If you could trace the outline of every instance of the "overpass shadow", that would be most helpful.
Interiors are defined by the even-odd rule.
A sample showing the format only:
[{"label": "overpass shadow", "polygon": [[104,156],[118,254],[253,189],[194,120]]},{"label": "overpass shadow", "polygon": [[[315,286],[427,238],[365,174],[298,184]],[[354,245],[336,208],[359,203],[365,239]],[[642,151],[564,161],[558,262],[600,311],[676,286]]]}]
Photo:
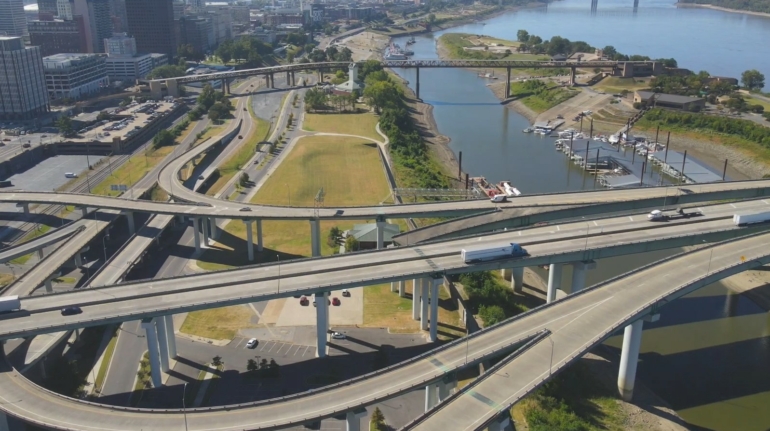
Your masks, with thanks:
[{"label": "overpass shadow", "polygon": [[[248,261],[247,241],[224,230],[220,230],[219,238],[207,249],[202,253],[198,260],[209,263],[232,266],[247,266],[261,263],[277,261],[279,256],[281,261],[305,258],[305,256],[288,253],[266,248],[261,252],[256,251],[256,243],[254,246],[254,261]],[[194,252],[194,246],[186,246],[180,257],[188,257],[191,252]]]}]

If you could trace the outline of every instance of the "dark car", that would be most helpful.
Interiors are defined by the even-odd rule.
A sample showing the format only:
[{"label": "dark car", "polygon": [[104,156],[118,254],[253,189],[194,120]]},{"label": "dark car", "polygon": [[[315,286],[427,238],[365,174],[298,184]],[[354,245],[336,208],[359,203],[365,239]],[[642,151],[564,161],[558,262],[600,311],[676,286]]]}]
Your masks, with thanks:
[{"label": "dark car", "polygon": [[70,306],[63,308],[61,311],[61,315],[65,316],[81,314],[82,313],[82,309],[80,307],[76,306]]}]

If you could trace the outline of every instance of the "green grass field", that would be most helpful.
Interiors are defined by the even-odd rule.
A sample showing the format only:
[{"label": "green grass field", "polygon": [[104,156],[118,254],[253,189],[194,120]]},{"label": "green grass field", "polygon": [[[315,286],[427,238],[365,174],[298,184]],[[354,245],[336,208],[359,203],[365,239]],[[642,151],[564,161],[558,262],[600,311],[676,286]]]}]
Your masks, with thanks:
[{"label": "green grass field", "polygon": [[[325,191],[325,206],[375,205],[388,198],[390,193],[376,145],[357,138],[325,136],[312,136],[300,140],[251,201],[257,203],[275,205],[312,207],[317,193],[322,186]],[[256,262],[267,262],[276,260],[279,253],[282,259],[310,255],[309,223],[292,221],[264,221],[263,226],[264,253],[256,253]],[[249,264],[245,248],[245,224],[239,221],[234,221],[228,224],[217,244],[200,258],[198,265],[205,270],[214,270]],[[362,221],[321,222],[322,254],[333,254],[333,248],[327,245],[325,239],[332,226],[345,230]]]},{"label": "green grass field", "polygon": [[224,339],[231,340],[236,334],[239,329],[255,325],[251,324],[251,319],[254,314],[247,304],[235,306],[189,312],[180,330],[185,333],[211,339],[220,340]]},{"label": "green grass field", "polygon": [[575,96],[578,92],[559,87],[550,89],[542,93],[533,94],[525,88],[526,83],[521,82],[511,83],[511,95],[520,97],[519,101],[537,113],[543,112]]},{"label": "green grass field", "polygon": [[174,146],[168,146],[152,150],[132,156],[126,163],[119,168],[113,170],[112,173],[96,186],[91,189],[92,194],[111,196],[118,196],[121,192],[109,190],[111,185],[123,184],[131,187],[173,151]]},{"label": "green grass field", "polygon": [[303,129],[309,131],[346,134],[362,136],[370,138],[377,141],[382,141],[383,137],[376,132],[376,124],[380,121],[378,117],[371,113],[349,114],[308,114],[304,116]]}]

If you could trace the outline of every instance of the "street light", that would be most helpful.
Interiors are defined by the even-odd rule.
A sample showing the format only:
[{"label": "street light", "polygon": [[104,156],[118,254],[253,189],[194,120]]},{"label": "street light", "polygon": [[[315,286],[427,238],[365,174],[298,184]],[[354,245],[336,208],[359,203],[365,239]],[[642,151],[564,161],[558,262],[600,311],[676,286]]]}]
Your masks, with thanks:
[{"label": "street light", "polygon": [[107,259],[106,244],[106,240],[109,239],[109,233],[103,237],[103,244],[104,260],[105,264],[107,263]]},{"label": "street light", "polygon": [[183,388],[182,405],[183,403],[183,413],[185,426],[185,430],[187,431],[188,427],[187,423],[186,414],[185,396],[186,392],[187,382],[185,382]]}]

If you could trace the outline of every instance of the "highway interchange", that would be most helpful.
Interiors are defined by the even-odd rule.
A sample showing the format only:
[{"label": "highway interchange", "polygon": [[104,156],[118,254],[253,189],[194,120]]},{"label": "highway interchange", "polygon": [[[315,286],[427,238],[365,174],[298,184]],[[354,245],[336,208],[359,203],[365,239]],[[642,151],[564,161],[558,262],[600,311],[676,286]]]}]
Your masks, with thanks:
[{"label": "highway interchange", "polygon": [[[738,228],[731,223],[734,212],[766,210],[767,201],[753,201],[702,207],[703,216],[669,223],[651,223],[641,214],[559,224],[374,252],[356,253],[337,257],[295,260],[278,265],[268,264],[221,272],[113,285],[123,276],[109,271],[92,280],[90,289],[22,299],[27,315],[0,320],[0,338],[5,339],[208,308],[421,277],[491,269],[570,262],[720,240],[764,230],[768,227]],[[216,408],[194,410],[188,417],[189,430],[269,429],[314,421],[385,399],[427,383],[467,363],[459,361],[468,348],[471,362],[510,350],[546,328],[555,341],[575,327],[565,324],[562,307],[570,307],[571,323],[595,315],[612,301],[624,301],[616,313],[601,313],[615,327],[635,316],[621,313],[662,292],[638,289],[640,296],[626,298],[622,280],[573,296],[504,325],[521,325],[522,331],[496,328],[471,337],[463,349],[455,343],[393,367],[385,373],[312,393],[299,394],[277,402],[259,403],[226,411]],[[315,219],[468,215],[492,212],[498,209],[486,200],[371,207],[322,209],[317,215],[312,209],[276,207],[229,202],[203,196],[185,188],[175,173],[191,159],[219,144],[217,136],[152,172],[142,180],[151,185],[155,180],[175,197],[195,204],[162,203],[76,194],[28,192],[0,193],[1,202],[60,204],[106,209],[116,216],[118,211],[156,213],[146,228],[156,229],[169,223],[172,215],[212,217],[223,219]],[[154,412],[102,406],[74,401],[39,388],[9,368],[0,374],[0,398],[5,401],[0,408],[38,424],[61,429],[183,429],[181,412]],[[643,199],[670,199],[673,192],[708,199],[708,194],[734,190],[751,191],[759,197],[770,193],[770,180],[675,187],[526,196],[498,207],[553,209],[567,205],[587,205],[612,202],[620,203]],[[531,254],[529,258],[468,266],[458,257],[461,247],[496,243],[521,242]],[[765,257],[756,243],[767,238],[761,236],[716,247],[714,273],[735,260],[735,252],[743,245],[752,266]],[[467,429],[476,429],[493,418],[496,410],[468,404]],[[124,249],[132,251],[121,258],[130,263],[143,253],[152,238],[140,234]],[[510,363],[542,365],[541,348],[549,342],[540,342]],[[563,343],[555,367],[565,367],[576,353],[587,350],[587,344],[575,345]],[[449,416],[441,409],[414,426],[421,429],[437,429]],[[477,388],[499,396],[501,382],[493,378],[480,380]],[[85,313],[77,316],[60,316],[61,307],[75,304],[82,306]],[[539,383],[521,382],[521,390],[515,392],[516,401]],[[678,287],[687,286],[696,273],[682,271]],[[695,253],[665,263],[697,261],[703,256]],[[586,337],[611,327],[601,324],[584,333]],[[629,277],[646,276],[645,281],[656,274],[649,269]],[[244,116],[241,98],[236,108],[236,121]],[[78,232],[57,234],[66,239]],[[512,398],[502,398],[497,410]],[[461,395],[452,403],[469,401]]]}]

